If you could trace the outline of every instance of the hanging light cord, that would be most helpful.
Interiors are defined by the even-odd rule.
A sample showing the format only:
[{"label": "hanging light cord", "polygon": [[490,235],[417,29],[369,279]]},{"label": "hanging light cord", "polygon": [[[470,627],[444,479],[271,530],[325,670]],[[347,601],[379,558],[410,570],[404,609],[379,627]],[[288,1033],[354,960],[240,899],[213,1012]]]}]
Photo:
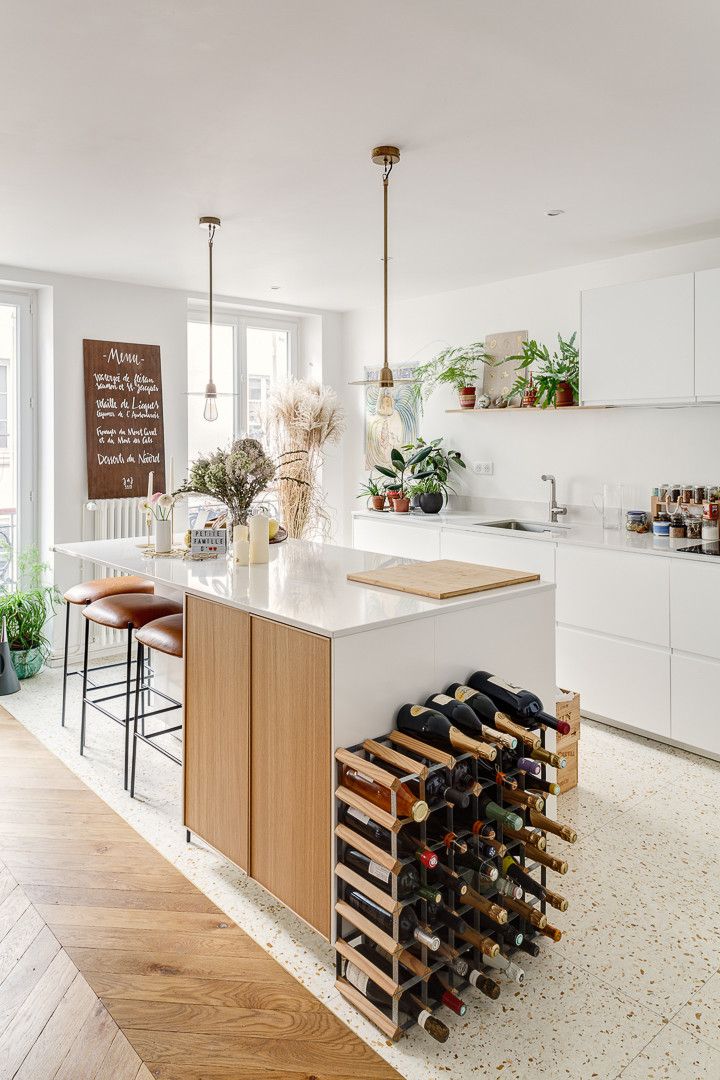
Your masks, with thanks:
[{"label": "hanging light cord", "polygon": [[384,271],[384,280],[383,284],[384,292],[384,366],[388,367],[388,185],[389,178],[393,168],[393,161],[386,156],[384,160],[383,185],[383,211],[384,233],[384,253],[383,257]]},{"label": "hanging light cord", "polygon": [[209,276],[209,383],[213,384],[213,244],[216,228],[215,224],[210,223],[208,227]]}]

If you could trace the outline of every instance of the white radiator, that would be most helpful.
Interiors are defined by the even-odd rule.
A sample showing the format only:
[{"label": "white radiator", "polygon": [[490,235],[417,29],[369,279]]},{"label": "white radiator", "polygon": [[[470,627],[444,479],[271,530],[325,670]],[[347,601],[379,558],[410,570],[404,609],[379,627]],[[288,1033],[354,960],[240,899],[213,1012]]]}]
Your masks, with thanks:
[{"label": "white radiator", "polygon": [[[83,505],[82,539],[88,541],[146,536],[145,514],[140,510],[138,498],[124,498],[89,501]],[[126,644],[125,632],[107,630],[93,623],[91,630],[91,642],[94,648],[112,648]],[[120,572],[98,564],[93,564],[92,570],[83,576],[88,577],[99,577],[114,576]]]}]

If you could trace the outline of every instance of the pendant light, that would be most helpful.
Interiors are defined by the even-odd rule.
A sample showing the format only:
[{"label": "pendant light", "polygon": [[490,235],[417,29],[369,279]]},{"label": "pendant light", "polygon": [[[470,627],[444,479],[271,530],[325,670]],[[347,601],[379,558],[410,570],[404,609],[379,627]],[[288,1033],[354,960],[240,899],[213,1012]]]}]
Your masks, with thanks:
[{"label": "pendant light", "polygon": [[389,178],[393,168],[400,160],[400,150],[394,146],[381,146],[373,148],[371,156],[373,162],[383,168],[382,180],[383,190],[383,323],[384,330],[383,345],[383,363],[378,380],[355,380],[349,385],[378,385],[384,388],[391,388],[399,382],[412,382],[412,379],[395,379],[388,363],[388,198]]},{"label": "pendant light", "polygon": [[205,392],[205,403],[203,416],[206,421],[212,422],[218,418],[217,399],[217,390],[213,378],[213,243],[216,230],[221,224],[220,218],[213,216],[201,216],[199,220],[199,225],[208,230],[209,280],[209,376]]}]

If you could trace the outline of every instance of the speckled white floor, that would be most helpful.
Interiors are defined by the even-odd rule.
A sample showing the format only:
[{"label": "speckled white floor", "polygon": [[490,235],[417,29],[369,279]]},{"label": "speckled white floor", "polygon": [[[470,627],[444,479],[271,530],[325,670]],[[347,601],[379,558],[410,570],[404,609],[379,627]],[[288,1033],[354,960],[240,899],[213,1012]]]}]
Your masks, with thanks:
[{"label": "speckled white floor", "polygon": [[564,879],[553,875],[556,889],[569,897],[570,911],[554,919],[566,933],[560,944],[547,943],[540,958],[525,957],[526,981],[521,988],[505,982],[498,1003],[466,993],[469,1007],[465,1018],[445,1017],[452,1029],[451,1040],[441,1047],[418,1031],[393,1047],[336,995],[332,949],[258,886],[199,843],[187,847],[179,819],[180,769],[141,745],[137,786],[140,797],[133,802],[121,788],[122,729],[96,714],[89,717],[86,758],[78,757],[79,680],[72,680],[67,729],[59,728],[61,672],[48,669],[1,703],[335,1013],[410,1080],[474,1080],[489,1076],[557,1080],[716,1080],[720,1075],[720,844],[716,822],[720,791],[720,764],[584,721],[581,748],[581,786],[561,799],[560,816],[575,826],[581,838],[573,848],[556,841],[571,865]]}]

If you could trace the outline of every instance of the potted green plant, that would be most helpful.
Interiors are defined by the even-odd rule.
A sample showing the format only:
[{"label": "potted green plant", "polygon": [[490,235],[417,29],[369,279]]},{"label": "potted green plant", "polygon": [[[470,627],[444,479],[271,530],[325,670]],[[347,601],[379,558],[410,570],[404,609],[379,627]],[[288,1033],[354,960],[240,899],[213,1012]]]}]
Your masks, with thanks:
[{"label": "potted green plant", "polygon": [[437,514],[441,510],[444,499],[444,495],[440,481],[435,475],[430,475],[422,479],[415,481],[412,487],[413,492],[418,498],[419,506],[423,513],[428,514]]},{"label": "potted green plant", "polygon": [[373,510],[380,511],[384,509],[386,498],[385,493],[381,487],[379,481],[375,479],[371,473],[366,483],[361,485],[357,498],[366,498],[368,504],[371,505]]},{"label": "potted green plant", "polygon": [[529,401],[531,388],[535,393],[534,404],[542,408],[573,406],[579,397],[579,352],[575,344],[576,331],[566,341],[558,334],[559,349],[551,355],[547,346],[538,344],[535,340],[524,342],[522,353],[507,358],[518,361],[518,369],[515,381],[507,395],[507,399],[520,395]]},{"label": "potted green plant", "polygon": [[412,473],[413,469],[424,461],[429,455],[431,451],[431,446],[424,446],[409,457],[405,457],[399,449],[393,448],[391,452],[391,467],[376,465],[377,471],[389,478],[384,484],[389,497],[391,491],[395,493],[395,499],[390,501],[394,512],[407,513],[410,507],[410,501],[407,494],[406,473],[411,472],[414,483],[432,474],[432,469],[426,469]]},{"label": "potted green plant", "polygon": [[421,405],[439,386],[448,385],[457,390],[461,408],[474,409],[476,399],[476,384],[482,364],[494,364],[492,356],[485,351],[484,343],[476,342],[466,346],[449,347],[441,351],[436,357],[415,368],[413,375],[413,389],[417,399]]},{"label": "potted green plant", "polygon": [[[445,502],[448,495],[455,491],[450,479],[454,471],[467,468],[460,451],[443,448],[443,437],[427,442],[420,435],[413,443],[404,445],[401,449],[404,453],[416,451],[429,446],[430,452],[422,464],[423,469],[431,469],[434,477],[438,482],[440,491]],[[413,498],[420,507],[420,492],[413,491]]]},{"label": "potted green plant", "polygon": [[18,576],[16,581],[0,589],[0,621],[6,620],[7,635],[12,662],[19,679],[28,678],[38,673],[44,665],[50,650],[50,643],[44,632],[47,621],[63,601],[55,585],[44,585],[43,577],[50,567],[40,561],[37,546],[26,549],[18,558]]}]

